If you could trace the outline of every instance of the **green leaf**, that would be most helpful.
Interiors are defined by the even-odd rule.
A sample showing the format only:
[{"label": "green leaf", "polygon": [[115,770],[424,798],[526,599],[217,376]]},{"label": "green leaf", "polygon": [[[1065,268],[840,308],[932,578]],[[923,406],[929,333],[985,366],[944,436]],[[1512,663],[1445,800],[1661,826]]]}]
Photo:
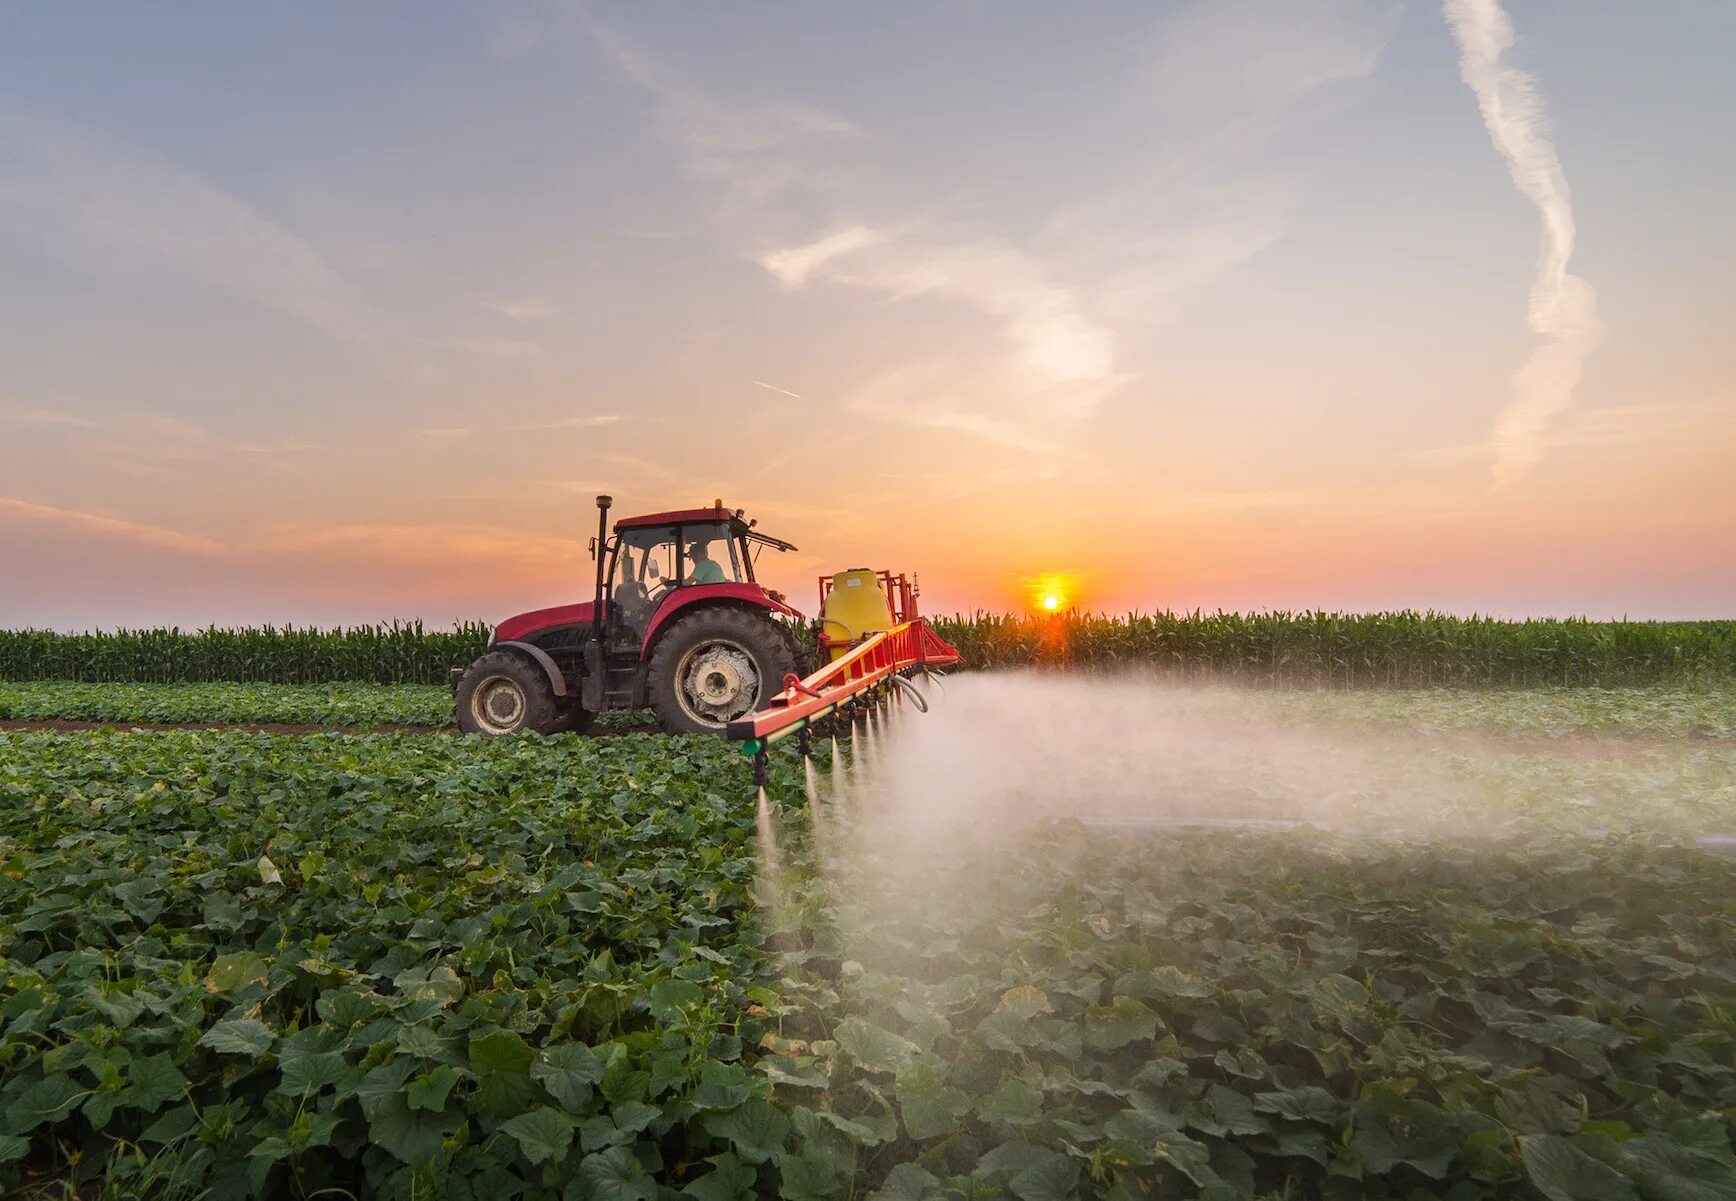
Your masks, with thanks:
[{"label": "green leaf", "polygon": [[457,1072],[448,1064],[438,1064],[435,1068],[423,1073],[407,1085],[405,1092],[406,1103],[410,1109],[423,1109],[436,1112],[444,1109],[448,1094],[458,1079]]},{"label": "green leaf", "polygon": [[754,1097],[736,1109],[725,1114],[708,1114],[704,1120],[705,1129],[713,1136],[730,1142],[735,1152],[748,1163],[759,1164],[781,1152],[790,1130],[790,1121],[781,1111],[766,1101]]},{"label": "green leaf", "polygon": [[411,1110],[402,1097],[393,1096],[380,1103],[369,1125],[369,1137],[399,1159],[414,1167],[429,1163],[440,1155],[445,1134],[456,1123],[444,1115],[437,1115],[424,1110]]},{"label": "green leaf", "polygon": [[1338,1123],[1346,1108],[1346,1104],[1324,1088],[1311,1085],[1278,1091],[1255,1094],[1252,1108],[1291,1120],[1331,1125]]},{"label": "green leaf", "polygon": [[1155,1037],[1160,1024],[1157,1014],[1135,997],[1121,995],[1109,1006],[1089,1006],[1083,1015],[1084,1039],[1087,1046],[1102,1050],[1117,1050],[1134,1042]]},{"label": "green leaf", "polygon": [[1315,983],[1311,995],[1312,1004],[1316,1012],[1341,1028],[1365,1015],[1371,999],[1368,989],[1362,984],[1344,975],[1334,974],[1323,978]]},{"label": "green leaf", "polygon": [[855,1017],[851,1017],[838,1024],[834,1034],[835,1041],[863,1068],[870,1071],[893,1072],[910,1065],[918,1051],[916,1045],[903,1037]]},{"label": "green leaf", "polygon": [[1170,1132],[1152,1147],[1158,1161],[1174,1168],[1195,1185],[1203,1189],[1220,1184],[1221,1179],[1211,1166],[1209,1149],[1203,1144],[1179,1132]]},{"label": "green leaf", "polygon": [[507,1073],[527,1072],[536,1056],[534,1051],[517,1033],[501,1030],[478,1037],[472,1037],[469,1042],[469,1067],[479,1074],[490,1072]]},{"label": "green leaf", "polygon": [[660,1022],[671,1023],[680,1019],[685,1009],[701,1002],[704,994],[698,984],[684,979],[665,979],[653,985],[649,992],[648,1006],[653,1016]]},{"label": "green leaf", "polygon": [[394,983],[409,1001],[430,1000],[443,1006],[455,1002],[463,996],[464,986],[457,974],[449,965],[441,964],[432,968],[420,967],[407,969],[394,977]]},{"label": "green leaf", "polygon": [[253,1018],[232,1018],[220,1022],[210,1028],[199,1040],[199,1045],[208,1047],[220,1053],[243,1054],[256,1058],[270,1049],[275,1040],[275,1034],[265,1023]]},{"label": "green leaf", "polygon": [[830,1081],[823,1068],[805,1057],[799,1058],[771,1054],[758,1060],[754,1066],[775,1085],[797,1088],[823,1089],[829,1087]]},{"label": "green leaf", "polygon": [[278,1060],[282,1078],[278,1090],[289,1096],[307,1096],[337,1083],[346,1075],[348,1067],[344,1054],[338,1051],[310,1052],[293,1049],[285,1049]]},{"label": "green leaf", "polygon": [[690,1102],[698,1109],[729,1110],[748,1099],[750,1092],[747,1072],[738,1065],[707,1060],[701,1070],[701,1083],[692,1091]]},{"label": "green leaf", "polygon": [[1024,1125],[1032,1124],[1041,1118],[1044,1093],[1017,1079],[1007,1079],[992,1093],[977,1103],[976,1115],[984,1121]]},{"label": "green leaf", "polygon": [[219,956],[213,963],[206,977],[206,989],[216,992],[234,992],[248,984],[267,981],[267,963],[263,956],[253,952],[236,952]]},{"label": "green leaf", "polygon": [[583,1150],[590,1151],[631,1142],[637,1134],[659,1117],[662,1111],[656,1107],[638,1102],[626,1102],[612,1107],[601,1114],[583,1120],[580,1127]]},{"label": "green leaf", "polygon": [[536,1098],[536,1086],[527,1073],[488,1072],[480,1077],[470,1095],[471,1106],[478,1113],[487,1117],[506,1119],[526,1110]]},{"label": "green leaf", "polygon": [[29,1149],[29,1140],[16,1135],[0,1135],[0,1164],[10,1163],[23,1157]]},{"label": "green leaf", "polygon": [[714,1169],[695,1179],[682,1190],[683,1195],[690,1196],[699,1201],[749,1201],[754,1197],[758,1173],[755,1168],[745,1163],[732,1153],[725,1153],[709,1160]]},{"label": "green leaf", "polygon": [[946,1084],[940,1072],[929,1063],[916,1064],[897,1075],[895,1092],[905,1129],[911,1138],[921,1140],[952,1132],[970,1108],[969,1098],[961,1091]]},{"label": "green leaf", "polygon": [[168,1052],[133,1059],[127,1073],[128,1084],[121,1094],[122,1103],[147,1113],[154,1112],[167,1101],[181,1097],[187,1088],[187,1079],[175,1064],[174,1059]]},{"label": "green leaf", "polygon": [[574,1120],[559,1110],[552,1107],[542,1106],[504,1122],[501,1128],[516,1140],[526,1158],[534,1165],[563,1156],[571,1145],[574,1129]]},{"label": "green leaf", "polygon": [[38,1080],[22,1092],[7,1108],[3,1133],[16,1135],[26,1133],[44,1122],[60,1120],[73,1110],[86,1094],[86,1090],[82,1088],[67,1073],[57,1073]]},{"label": "green leaf", "polygon": [[1632,1178],[1647,1201],[1736,1201],[1736,1161],[1729,1152],[1727,1142],[1722,1141],[1712,1153],[1679,1143],[1660,1135],[1648,1135],[1622,1143],[1619,1154],[1623,1171]]},{"label": "green leaf", "polygon": [[585,1157],[579,1165],[576,1182],[586,1190],[578,1195],[587,1201],[653,1201],[657,1194],[657,1184],[627,1147],[614,1147]]},{"label": "green leaf", "polygon": [[931,1173],[917,1165],[905,1163],[896,1165],[889,1171],[881,1188],[870,1196],[868,1201],[932,1201],[940,1194],[940,1180]]},{"label": "green leaf", "polygon": [[554,1099],[571,1112],[580,1112],[590,1097],[594,1085],[602,1080],[605,1064],[588,1046],[576,1042],[546,1048],[538,1053],[529,1074],[544,1087]]},{"label": "green leaf", "polygon": [[1528,1180],[1550,1201],[1638,1201],[1639,1193],[1632,1182],[1613,1168],[1580,1150],[1569,1138],[1539,1135],[1519,1139],[1521,1156]]},{"label": "green leaf", "polygon": [[1079,1162],[1061,1153],[1051,1151],[1046,1154],[1043,1162],[1027,1166],[1012,1174],[1008,1181],[1008,1189],[1022,1201],[1068,1201],[1073,1197],[1080,1170]]},{"label": "green leaf", "polygon": [[833,1156],[821,1148],[809,1148],[798,1154],[781,1156],[778,1161],[780,1180],[780,1196],[788,1201],[819,1201],[838,1192],[842,1186],[846,1173]]},{"label": "green leaf", "polygon": [[192,1130],[198,1123],[198,1115],[192,1104],[185,1104],[165,1111],[143,1130],[139,1137],[141,1141],[161,1143],[175,1142]]}]

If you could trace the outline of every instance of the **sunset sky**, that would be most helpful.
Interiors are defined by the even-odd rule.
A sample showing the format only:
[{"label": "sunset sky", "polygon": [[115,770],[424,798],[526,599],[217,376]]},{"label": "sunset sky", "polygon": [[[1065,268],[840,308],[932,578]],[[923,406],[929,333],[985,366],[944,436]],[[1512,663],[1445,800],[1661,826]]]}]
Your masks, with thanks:
[{"label": "sunset sky", "polygon": [[726,500],[802,548],[762,571],[809,610],[817,572],[860,565],[920,571],[929,610],[1023,609],[1033,580],[1056,576],[1086,609],[1428,608],[1509,615],[1736,617],[1736,23],[1729,0],[1446,0],[1270,0],[1077,6],[957,2],[928,5],[491,4],[10,5],[0,12],[0,626],[484,619],[587,596],[594,492],[611,491],[621,514]]}]

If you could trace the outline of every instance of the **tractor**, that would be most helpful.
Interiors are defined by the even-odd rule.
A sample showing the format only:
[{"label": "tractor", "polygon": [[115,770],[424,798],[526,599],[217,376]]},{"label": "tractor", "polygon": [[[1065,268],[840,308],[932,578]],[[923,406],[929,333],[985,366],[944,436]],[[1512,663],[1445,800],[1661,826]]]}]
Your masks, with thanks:
[{"label": "tractor", "polygon": [[727,725],[760,709],[794,675],[806,674],[808,654],[798,635],[804,616],[755,580],[755,559],[762,550],[794,551],[792,544],[760,533],[741,511],[722,506],[662,512],[620,519],[608,533],[609,496],[598,496],[598,536],[589,544],[596,566],[594,599],[519,614],[496,625],[486,652],[467,668],[451,671],[457,722],[464,732],[486,734],[584,732],[602,711],[650,707],[669,733],[723,733]]}]

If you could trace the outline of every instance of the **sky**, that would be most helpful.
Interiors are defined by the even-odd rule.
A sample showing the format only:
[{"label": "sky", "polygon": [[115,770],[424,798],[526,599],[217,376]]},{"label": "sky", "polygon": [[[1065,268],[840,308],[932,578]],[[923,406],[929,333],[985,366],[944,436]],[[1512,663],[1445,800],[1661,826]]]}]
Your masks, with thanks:
[{"label": "sky", "polygon": [[0,625],[52,627],[485,619],[588,596],[595,493],[613,494],[618,516],[725,500],[801,550],[761,560],[761,575],[809,611],[818,573],[861,565],[919,572],[927,611],[1019,610],[1046,588],[1086,611],[1419,608],[1516,616],[1736,617],[1736,146],[1726,127],[1736,104],[1736,6],[1725,1],[1229,0],[1067,6],[956,1],[936,4],[21,4],[0,8]]}]

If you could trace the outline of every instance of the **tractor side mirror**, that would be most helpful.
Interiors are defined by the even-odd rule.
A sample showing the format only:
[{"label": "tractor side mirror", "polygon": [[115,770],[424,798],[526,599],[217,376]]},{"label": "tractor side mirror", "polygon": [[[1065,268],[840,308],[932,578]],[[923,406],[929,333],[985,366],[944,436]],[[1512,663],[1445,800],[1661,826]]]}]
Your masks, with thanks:
[{"label": "tractor side mirror", "polygon": [[648,576],[653,579],[657,579],[661,577],[660,567],[654,560],[647,564],[646,569]]}]

